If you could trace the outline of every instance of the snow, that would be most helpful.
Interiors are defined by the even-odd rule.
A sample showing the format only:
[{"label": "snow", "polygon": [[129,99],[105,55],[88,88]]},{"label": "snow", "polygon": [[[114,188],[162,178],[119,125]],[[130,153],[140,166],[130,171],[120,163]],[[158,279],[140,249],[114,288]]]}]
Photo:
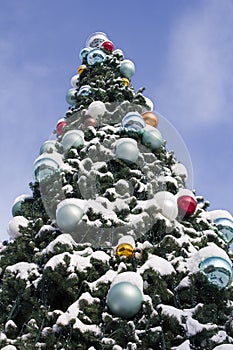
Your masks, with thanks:
[{"label": "snow", "polygon": [[163,258],[160,257],[152,254],[149,254],[148,259],[141,267],[137,269],[137,271],[139,274],[143,274],[146,270],[152,269],[153,271],[157,272],[161,275],[170,275],[171,273],[175,273],[175,269],[173,268],[172,264]]},{"label": "snow", "polygon": [[8,345],[0,349],[3,350],[16,350],[18,349],[14,346],[12,345]]},{"label": "snow", "polygon": [[180,282],[175,289],[175,290],[179,290],[183,288],[187,288],[190,287],[191,283],[190,278],[189,280],[189,276],[187,276],[183,278]]},{"label": "snow", "polygon": [[10,320],[6,322],[5,326],[5,330],[7,333],[8,328],[15,328],[16,330],[17,326],[12,320]]},{"label": "snow", "polygon": [[90,287],[91,291],[96,290],[100,284],[106,284],[113,281],[113,280],[117,274],[117,272],[113,270],[109,269],[104,275],[103,274],[100,278],[93,282],[87,282],[88,286]]},{"label": "snow", "polygon": [[134,285],[136,285],[143,293],[143,281],[142,277],[138,274],[134,272],[128,271],[126,272],[124,272],[117,275],[113,280],[110,288],[111,288],[115,285],[122,282],[128,282]]},{"label": "snow", "polygon": [[53,231],[51,232],[55,231],[55,228],[53,226],[49,225],[43,225],[39,231],[38,232],[36,236],[36,237],[40,237],[41,234],[46,231]]},{"label": "snow", "polygon": [[26,200],[24,199],[28,199],[32,198],[32,195],[27,194],[23,194],[15,198],[14,203],[13,201],[13,205],[17,203],[17,202],[24,201]]},{"label": "snow", "polygon": [[70,234],[61,234],[48,245],[42,252],[42,254],[54,253],[54,247],[59,244],[68,246],[71,248],[76,247],[77,245],[77,243],[75,242]]},{"label": "snow", "polygon": [[227,344],[223,344],[221,345],[217,346],[212,350],[233,350],[233,345]]},{"label": "snow", "polygon": [[191,341],[187,340],[186,341],[182,343],[182,344],[177,347],[172,347],[171,350],[191,350],[190,346],[190,342]]},{"label": "snow", "polygon": [[225,210],[212,210],[214,211],[209,211],[205,212],[205,210],[201,215],[205,218],[213,221],[218,218],[227,218],[233,220],[233,217],[230,212],[229,212]]},{"label": "snow", "polygon": [[39,275],[38,268],[36,264],[32,263],[23,262],[19,262],[6,268],[6,272],[8,272],[14,274],[16,279],[18,278],[20,279],[27,280],[31,277],[34,276],[38,277]]},{"label": "snow", "polygon": [[110,260],[110,256],[104,252],[102,251],[96,251],[92,253],[92,258],[98,260],[100,260],[105,263],[109,261]]}]

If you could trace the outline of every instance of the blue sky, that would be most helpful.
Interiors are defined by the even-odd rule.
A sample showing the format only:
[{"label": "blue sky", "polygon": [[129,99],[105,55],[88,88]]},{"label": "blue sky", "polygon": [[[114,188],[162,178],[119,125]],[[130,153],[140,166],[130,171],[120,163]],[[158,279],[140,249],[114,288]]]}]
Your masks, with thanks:
[{"label": "blue sky", "polygon": [[65,98],[66,91],[70,86],[70,80],[80,64],[79,53],[89,35],[96,31],[104,31],[117,47],[124,51],[125,57],[134,61],[136,68],[132,83],[136,89],[142,86],[146,86],[145,95],[153,100],[155,107],[174,127],[181,135],[190,154],[194,175],[193,180],[196,193],[203,196],[211,202],[210,210],[223,209],[233,212],[232,198],[233,194],[233,77],[233,2],[229,0],[189,0],[121,1],[113,2],[105,0],[87,2],[76,0],[62,1],[12,0],[1,2],[0,21],[0,119],[1,123],[0,136],[1,148],[0,215],[0,240],[8,239],[7,225],[11,217],[11,209],[13,201],[18,195],[31,193],[28,186],[32,179],[32,165],[38,154],[41,144],[49,138],[56,125],[57,120],[63,117],[68,108]]}]

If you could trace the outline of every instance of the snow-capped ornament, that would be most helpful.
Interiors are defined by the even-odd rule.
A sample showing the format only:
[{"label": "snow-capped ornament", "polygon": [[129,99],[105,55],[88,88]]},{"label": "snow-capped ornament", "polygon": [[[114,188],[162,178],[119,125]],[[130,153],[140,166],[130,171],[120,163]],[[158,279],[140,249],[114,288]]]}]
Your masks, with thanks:
[{"label": "snow-capped ornament", "polygon": [[92,34],[88,37],[88,38],[86,42],[86,47],[92,47],[90,48],[99,47],[106,41],[108,41],[107,35],[103,32],[96,32]]},{"label": "snow-capped ornament", "polygon": [[57,207],[56,214],[56,222],[60,230],[65,233],[73,233],[77,232],[79,225],[79,223],[83,216],[84,215],[85,201],[80,199],[72,198],[68,198],[70,199],[66,199],[59,203]]},{"label": "snow-capped ornament", "polygon": [[124,54],[122,50],[121,49],[117,49],[113,51],[113,54],[116,55],[123,60],[124,58]]},{"label": "snow-capped ornament", "polygon": [[16,198],[13,203],[12,210],[12,216],[20,216],[21,214],[22,204],[27,200],[32,199],[32,196],[30,195],[28,195],[24,194],[26,195],[21,195]]},{"label": "snow-capped ornament", "polygon": [[138,159],[139,155],[139,151],[136,140],[129,138],[122,138],[116,141],[116,157],[125,161],[135,163]]},{"label": "snow-capped ornament", "polygon": [[155,128],[157,127],[158,123],[158,118],[155,113],[151,112],[152,111],[147,111],[142,114],[143,119],[144,119],[146,124],[151,126]]},{"label": "snow-capped ornament", "polygon": [[129,79],[128,79],[124,77],[122,79],[124,86],[130,86],[130,82]]},{"label": "snow-capped ornament", "polygon": [[92,117],[95,118],[101,117],[105,114],[106,110],[105,104],[101,101],[93,101],[89,106],[86,113],[87,115]]},{"label": "snow-capped ornament", "polygon": [[20,226],[24,227],[28,227],[27,226],[29,222],[25,217],[21,216],[15,216],[9,223],[8,228],[7,230],[10,237],[14,239],[22,235],[22,233],[20,231]]},{"label": "snow-capped ornament", "polygon": [[91,87],[88,85],[84,85],[81,87],[80,88],[77,95],[80,96],[89,96],[91,93]]},{"label": "snow-capped ornament", "polygon": [[63,129],[67,124],[64,118],[62,118],[58,120],[56,127],[56,131],[58,135],[61,135],[63,131]]},{"label": "snow-capped ornament", "polygon": [[40,182],[46,179],[48,179],[58,171],[60,167],[60,159],[57,153],[44,153],[38,157],[34,162],[33,167],[33,174],[36,181]]},{"label": "snow-capped ornament", "polygon": [[164,142],[163,138],[159,130],[149,125],[148,125],[144,128],[142,136],[142,142],[145,146],[149,147],[152,151],[156,151],[160,149],[163,146]]},{"label": "snow-capped ornament", "polygon": [[205,274],[209,282],[220,288],[220,289],[225,288],[232,283],[232,267],[230,263],[226,260],[224,258],[215,256],[211,256],[211,257],[206,258],[200,263],[199,268],[201,272]]},{"label": "snow-capped ornament", "polygon": [[181,163],[177,163],[172,166],[172,171],[175,175],[184,177],[187,181],[188,175],[188,173],[186,167]]},{"label": "snow-capped ornament", "polygon": [[123,128],[128,130],[137,132],[142,130],[146,125],[145,121],[144,120],[141,115],[137,112],[128,112],[122,120],[122,124],[121,122]]},{"label": "snow-capped ornament", "polygon": [[125,77],[129,79],[134,75],[135,71],[135,67],[134,63],[130,60],[126,59],[121,62],[120,67],[119,69],[121,74]]},{"label": "snow-capped ornament", "polygon": [[132,236],[128,235],[121,237],[118,242],[118,244],[116,250],[116,255],[119,257],[124,256],[128,258],[132,258],[134,254],[135,242]]},{"label": "snow-capped ornament", "polygon": [[66,99],[67,103],[71,105],[75,105],[76,104],[77,90],[78,89],[72,88],[68,90],[66,94]]},{"label": "snow-capped ornament", "polygon": [[165,191],[160,191],[155,194],[154,198],[156,202],[161,210],[161,212],[164,216],[170,220],[174,220],[177,217],[178,213],[178,209],[176,196],[174,196],[171,192]]},{"label": "snow-capped ornament", "polygon": [[62,139],[61,143],[65,152],[66,152],[73,147],[78,148],[82,147],[84,144],[84,134],[82,130],[70,130],[65,133]]},{"label": "snow-capped ornament", "polygon": [[87,68],[87,66],[85,65],[80,65],[77,70],[78,74],[81,75]]},{"label": "snow-capped ornament", "polygon": [[192,196],[188,195],[182,195],[178,197],[177,202],[179,213],[184,216],[189,217],[193,215],[195,211],[197,206],[197,202],[196,201]]},{"label": "snow-capped ornament", "polygon": [[100,46],[107,51],[112,52],[113,52],[114,48],[114,46],[112,42],[110,41],[106,41]]},{"label": "snow-capped ornament", "polygon": [[228,218],[223,217],[221,218],[216,218],[214,221],[218,229],[218,231],[224,240],[228,243],[232,243],[233,239],[233,222],[232,220]]},{"label": "snow-capped ornament", "polygon": [[89,53],[91,49],[90,47],[86,47],[84,48],[80,51],[80,52],[79,56],[81,60],[83,60],[87,58],[87,56]]},{"label": "snow-capped ornament", "polygon": [[70,81],[70,83],[72,87],[77,89],[77,87],[79,80],[79,75],[77,74],[73,76],[72,77]]},{"label": "snow-capped ornament", "polygon": [[89,65],[93,65],[97,64],[102,63],[106,60],[106,54],[100,49],[93,49],[88,53],[87,57],[87,61]]},{"label": "snow-capped ornament", "polygon": [[57,151],[56,146],[57,141],[55,140],[48,140],[44,142],[40,149],[40,154],[47,153],[52,153]]}]

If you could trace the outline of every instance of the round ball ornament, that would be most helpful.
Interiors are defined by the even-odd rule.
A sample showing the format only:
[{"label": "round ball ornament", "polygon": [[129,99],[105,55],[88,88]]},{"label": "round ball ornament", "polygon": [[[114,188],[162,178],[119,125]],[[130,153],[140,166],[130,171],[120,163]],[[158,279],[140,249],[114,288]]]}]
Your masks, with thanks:
[{"label": "round ball ornament", "polygon": [[93,65],[103,63],[106,59],[106,54],[100,49],[94,49],[90,51],[87,57],[87,61],[89,65]]},{"label": "round ball ornament", "polygon": [[127,319],[131,318],[137,314],[141,307],[143,300],[143,296],[141,290],[135,285],[128,282],[121,282],[112,286],[109,291],[107,297],[107,304],[112,313],[120,317]]},{"label": "round ball ornament", "polygon": [[125,86],[130,86],[130,82],[127,78],[123,77],[122,79],[124,87]]},{"label": "round ball ornament", "polygon": [[180,196],[177,200],[178,209],[180,214],[185,216],[188,217],[192,216],[196,210],[197,204],[196,200],[191,196],[187,195],[182,195],[184,196]]},{"label": "round ball ornament", "polygon": [[92,91],[91,92],[91,87],[88,85],[83,85],[79,90],[77,95],[80,96],[88,96],[90,95]]},{"label": "round ball ornament", "polygon": [[121,64],[120,63],[120,67],[119,69],[121,74],[125,77],[129,79],[134,75],[135,71],[135,66],[133,62],[129,60],[123,60]]},{"label": "round ball ornament", "polygon": [[107,51],[112,52],[113,52],[114,48],[114,46],[112,42],[110,41],[106,41],[100,46]]},{"label": "round ball ornament", "polygon": [[232,267],[230,263],[225,259],[221,257],[212,256],[203,260],[199,266],[200,271],[205,274],[209,282],[214,285],[221,289],[226,287],[232,283]]},{"label": "round ball ornament", "polygon": [[129,138],[122,138],[116,141],[116,157],[130,163],[135,163],[138,159],[139,155],[139,151],[136,140]]},{"label": "round ball ornament", "polygon": [[86,72],[87,66],[85,65],[80,65],[77,70],[78,74],[81,75],[85,70]]},{"label": "round ball ornament", "polygon": [[160,149],[163,146],[164,142],[163,138],[161,134],[158,129],[155,129],[155,128],[148,125],[144,128],[142,136],[142,142],[145,146],[149,147],[152,151],[156,151]]},{"label": "round ball ornament", "polygon": [[127,130],[132,131],[138,132],[142,130],[146,125],[145,121],[144,120],[141,115],[137,112],[130,112],[126,114],[122,121],[122,127]]},{"label": "round ball ornament", "polygon": [[81,60],[83,60],[87,58],[87,56],[89,53],[91,49],[90,47],[86,47],[84,48],[80,51],[80,52],[79,56]]},{"label": "round ball ornament", "polygon": [[123,60],[124,58],[124,54],[122,50],[121,49],[117,49],[113,51],[113,54],[117,56],[119,58]]},{"label": "round ball ornament", "polygon": [[29,222],[25,217],[21,216],[15,216],[9,223],[8,228],[7,230],[10,237],[14,239],[22,235],[22,233],[20,231],[20,226],[24,227],[28,227],[27,226]]},{"label": "round ball ornament", "polygon": [[105,104],[101,101],[93,101],[89,106],[87,110],[87,115],[88,115],[94,118],[102,117],[105,114],[106,110]]},{"label": "round ball ornament", "polygon": [[79,148],[83,146],[84,144],[84,135],[83,131],[79,130],[70,130],[65,133],[62,139],[61,143],[65,152],[66,152],[72,148],[72,147]]},{"label": "round ball ornament", "polygon": [[172,171],[175,175],[180,176],[185,178],[183,179],[188,179],[188,173],[186,167],[181,163],[176,163],[176,164],[172,166]]},{"label": "round ball ornament", "polygon": [[178,209],[176,197],[171,193],[167,191],[160,191],[155,194],[154,198],[158,205],[161,210],[161,212],[164,216],[170,220],[174,220],[177,217],[178,213]]},{"label": "round ball ornament", "polygon": [[77,85],[79,81],[79,75],[77,74],[75,75],[71,78],[70,83],[72,87],[77,89]]},{"label": "round ball ornament", "polygon": [[52,176],[58,171],[60,166],[58,162],[55,158],[57,157],[53,157],[52,154],[46,153],[44,153],[36,159],[33,166],[33,174],[36,181],[40,182],[48,179]]},{"label": "round ball ornament", "polygon": [[92,34],[88,37],[88,38],[86,42],[86,46],[91,48],[100,47],[104,42],[108,40],[107,35],[105,33],[101,32],[96,32]]},{"label": "round ball ornament", "polygon": [[14,201],[12,209],[12,216],[19,216],[21,215],[22,205],[25,201],[32,198],[32,196],[28,195],[21,195],[17,197]]},{"label": "round ball ornament", "polygon": [[57,141],[55,140],[49,140],[44,142],[40,149],[40,155],[44,153],[52,153],[57,151],[56,146]]},{"label": "round ball ornament", "polygon": [[75,105],[76,103],[77,89],[73,88],[72,88],[68,90],[66,94],[66,99],[67,103],[71,105]]},{"label": "round ball ornament", "polygon": [[97,122],[95,118],[91,117],[87,117],[85,120],[85,127],[91,127],[89,126],[95,127],[97,126]]},{"label": "round ball ornament", "polygon": [[63,131],[63,129],[67,124],[64,118],[60,119],[59,119],[56,126],[56,131],[58,135],[62,135]]},{"label": "round ball ornament", "polygon": [[128,258],[132,258],[134,254],[134,249],[132,245],[128,243],[123,243],[119,245],[118,244],[116,251],[116,255],[119,257],[124,256]]},{"label": "round ball ornament", "polygon": [[79,199],[73,198],[69,198],[71,199],[66,199],[59,203],[57,207],[56,214],[56,222],[59,228],[62,232],[69,233],[73,233],[77,232],[79,225],[79,223],[82,218],[84,214],[84,201]]},{"label": "round ball ornament", "polygon": [[220,234],[227,243],[229,243],[229,244],[233,242],[233,222],[231,219],[222,217],[224,218],[218,218],[214,220],[214,222],[216,225]]},{"label": "round ball ornament", "polygon": [[157,127],[158,123],[158,118],[155,113],[151,112],[152,111],[148,111],[144,113],[143,112],[142,116],[145,121],[146,124],[151,126],[155,128]]}]

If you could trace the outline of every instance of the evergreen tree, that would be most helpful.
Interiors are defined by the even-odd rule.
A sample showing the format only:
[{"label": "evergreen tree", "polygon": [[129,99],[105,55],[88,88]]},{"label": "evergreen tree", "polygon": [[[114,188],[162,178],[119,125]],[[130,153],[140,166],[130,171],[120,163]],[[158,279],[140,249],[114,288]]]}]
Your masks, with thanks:
[{"label": "evergreen tree", "polygon": [[146,350],[233,349],[233,330],[232,273],[230,245],[233,238],[233,217],[224,210],[208,211],[209,203],[186,187],[187,172],[185,168],[166,147],[166,143],[156,127],[158,119],[150,100],[143,95],[144,87],[135,92],[130,80],[135,71],[133,61],[125,59],[122,50],[115,49],[104,33],[95,33],[89,37],[85,48],[80,51],[81,64],[76,75],[71,79],[72,87],[67,93],[66,98],[70,106],[63,120],[59,120],[54,134],[55,138],[44,143],[34,165],[35,181],[30,184],[32,195],[18,197],[12,208],[13,217],[8,229],[11,240],[3,244],[0,254],[0,323],[1,327],[0,340],[1,349],[10,350],[21,349],[110,350]]}]

